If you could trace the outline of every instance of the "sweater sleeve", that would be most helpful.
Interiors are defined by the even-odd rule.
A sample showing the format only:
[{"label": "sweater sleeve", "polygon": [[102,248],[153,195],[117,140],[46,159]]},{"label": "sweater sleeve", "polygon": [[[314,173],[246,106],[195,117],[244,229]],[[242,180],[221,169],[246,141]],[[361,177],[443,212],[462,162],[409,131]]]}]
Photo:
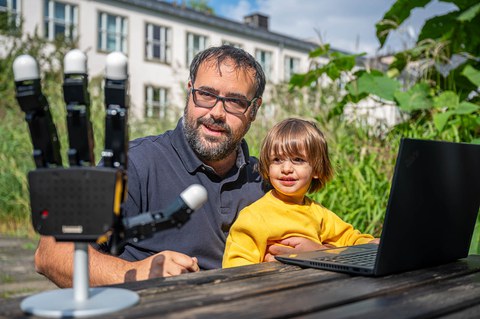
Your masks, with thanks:
[{"label": "sweater sleeve", "polygon": [[352,225],[344,221],[334,213],[322,207],[323,211],[323,215],[321,226],[321,239],[323,244],[332,244],[338,247],[345,246],[364,244],[369,242],[375,238],[368,234],[362,234],[359,230],[354,229]]},{"label": "sweater sleeve", "polygon": [[224,268],[240,266],[263,262],[264,256],[266,251],[268,235],[267,229],[263,226],[265,224],[260,217],[247,207],[240,212],[238,218],[232,226],[228,235],[223,259],[222,266]]}]

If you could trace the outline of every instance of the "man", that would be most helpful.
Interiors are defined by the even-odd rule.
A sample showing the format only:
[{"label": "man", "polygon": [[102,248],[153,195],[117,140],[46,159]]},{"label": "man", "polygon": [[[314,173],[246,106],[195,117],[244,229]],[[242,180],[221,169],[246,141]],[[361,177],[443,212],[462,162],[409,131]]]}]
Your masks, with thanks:
[{"label": "man", "polygon": [[[254,168],[257,160],[249,156],[247,144],[243,139],[255,117],[258,109],[262,103],[262,97],[265,86],[265,76],[260,66],[251,55],[242,50],[229,46],[208,48],[196,56],[190,67],[190,79],[187,86],[188,92],[184,115],[174,130],[155,137],[146,137],[130,143],[128,169],[128,198],[124,205],[124,214],[129,217],[140,213],[164,209],[188,186],[197,183],[207,188],[208,201],[191,216],[190,220],[182,227],[158,232],[153,237],[140,242],[127,244],[119,258],[89,247],[90,271],[90,285],[95,286],[173,275],[205,269],[220,268],[226,237],[238,211],[264,195],[261,178]],[[61,287],[72,286],[72,275],[73,243],[57,243],[52,237],[41,237],[35,256],[36,269]]]}]

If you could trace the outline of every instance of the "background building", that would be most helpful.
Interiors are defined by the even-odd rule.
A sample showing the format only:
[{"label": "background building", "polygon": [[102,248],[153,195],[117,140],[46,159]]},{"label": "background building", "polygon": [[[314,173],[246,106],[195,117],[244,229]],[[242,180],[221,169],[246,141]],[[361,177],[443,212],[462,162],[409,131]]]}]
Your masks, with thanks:
[{"label": "background building", "polygon": [[106,55],[113,51],[121,51],[127,55],[129,62],[131,113],[136,118],[150,117],[155,118],[176,117],[184,107],[189,64],[195,54],[208,47],[224,44],[230,44],[243,48],[254,56],[262,64],[268,80],[265,101],[268,105],[268,86],[288,81],[293,73],[307,71],[309,67],[308,52],[315,48],[315,44],[268,31],[268,16],[258,13],[254,13],[244,18],[244,24],[194,10],[178,4],[152,0],[0,0],[0,12],[10,24],[21,26],[23,33],[32,34],[36,31],[40,35],[51,40],[60,35],[78,40],[78,48],[87,53],[89,76],[93,77],[104,73]]}]

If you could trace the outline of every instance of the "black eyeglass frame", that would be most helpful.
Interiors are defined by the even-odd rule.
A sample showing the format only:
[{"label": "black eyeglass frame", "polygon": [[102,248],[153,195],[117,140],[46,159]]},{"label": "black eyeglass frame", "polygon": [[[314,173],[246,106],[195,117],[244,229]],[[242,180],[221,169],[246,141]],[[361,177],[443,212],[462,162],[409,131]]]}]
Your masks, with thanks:
[{"label": "black eyeglass frame", "polygon": [[[217,95],[208,91],[197,89],[194,88],[193,83],[192,86],[191,90],[193,101],[195,105],[195,106],[203,108],[212,109],[217,104],[219,100],[222,101],[223,109],[228,113],[235,115],[242,115],[246,113],[252,104],[258,100],[258,97],[256,97],[251,100],[249,100],[245,98],[225,97]],[[242,112],[233,112],[228,109],[225,104],[226,100],[238,100],[247,102],[248,104],[244,111]],[[197,104],[197,100],[196,97],[195,92],[201,92],[212,96],[216,98],[215,104],[214,102],[212,106],[202,106]]]}]

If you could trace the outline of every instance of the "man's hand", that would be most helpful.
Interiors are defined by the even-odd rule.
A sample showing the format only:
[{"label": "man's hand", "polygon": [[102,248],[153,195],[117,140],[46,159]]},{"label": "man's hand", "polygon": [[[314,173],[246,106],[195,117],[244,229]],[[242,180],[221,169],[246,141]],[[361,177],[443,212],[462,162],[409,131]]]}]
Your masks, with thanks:
[{"label": "man's hand", "polygon": [[320,244],[313,241],[309,239],[302,237],[289,237],[291,238],[284,239],[275,244],[269,246],[266,254],[263,261],[276,261],[274,256],[284,254],[288,254],[309,251],[319,250],[331,248],[335,248],[335,246],[328,244]]},{"label": "man's hand", "polygon": [[125,281],[137,281],[160,277],[165,277],[174,276],[189,272],[198,272],[199,270],[198,261],[196,257],[190,257],[184,254],[172,251],[162,251],[143,260],[131,263],[131,269],[125,273]]},{"label": "man's hand", "polygon": [[[89,246],[89,256],[90,286],[95,286],[116,284],[131,281],[144,280],[157,277],[178,275],[183,273],[199,271],[198,261],[196,257],[190,257],[181,253],[170,251],[164,251],[149,257],[140,261],[132,262],[107,254],[101,252]],[[74,247],[73,243],[67,242],[56,242],[54,238],[49,236],[41,236],[39,244],[35,254],[35,264],[37,272],[44,275],[60,287],[72,287],[73,267],[73,257]]]}]

